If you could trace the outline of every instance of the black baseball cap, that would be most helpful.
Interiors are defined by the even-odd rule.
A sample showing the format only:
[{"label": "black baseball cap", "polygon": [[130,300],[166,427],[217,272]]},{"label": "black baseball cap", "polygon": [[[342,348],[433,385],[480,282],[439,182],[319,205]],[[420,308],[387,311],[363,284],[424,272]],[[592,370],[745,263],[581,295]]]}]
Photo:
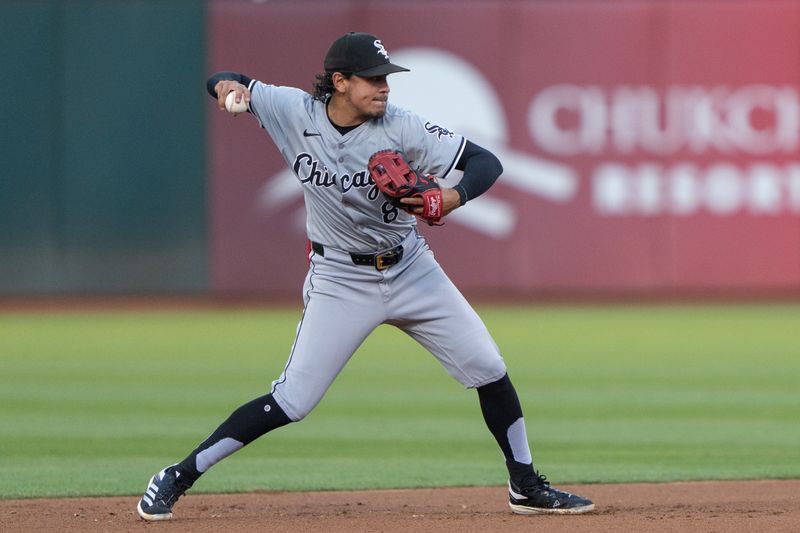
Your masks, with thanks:
[{"label": "black baseball cap", "polygon": [[379,38],[368,33],[354,32],[349,32],[332,43],[326,55],[324,62],[325,71],[329,73],[335,72],[350,73],[363,77],[380,76],[398,72],[409,71],[408,69],[391,63],[387,52]]}]

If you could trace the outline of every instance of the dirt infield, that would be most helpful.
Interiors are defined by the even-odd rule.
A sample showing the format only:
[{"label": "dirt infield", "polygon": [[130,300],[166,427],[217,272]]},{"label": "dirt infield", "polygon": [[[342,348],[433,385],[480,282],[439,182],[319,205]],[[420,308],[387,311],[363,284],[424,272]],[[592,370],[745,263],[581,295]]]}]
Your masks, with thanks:
[{"label": "dirt infield", "polygon": [[266,531],[329,533],[376,532],[517,532],[546,531],[550,533],[623,531],[638,532],[795,532],[800,531],[800,480],[781,481],[711,482],[567,486],[561,487],[592,498],[598,506],[594,513],[576,516],[519,516],[511,514],[506,504],[504,488],[466,488],[345,492],[263,493],[216,495],[189,495],[178,503],[174,520],[168,522],[148,523],[139,519],[135,511],[136,497],[16,500],[0,500],[0,530],[5,532],[52,531],[72,532],[101,531],[165,532]]}]

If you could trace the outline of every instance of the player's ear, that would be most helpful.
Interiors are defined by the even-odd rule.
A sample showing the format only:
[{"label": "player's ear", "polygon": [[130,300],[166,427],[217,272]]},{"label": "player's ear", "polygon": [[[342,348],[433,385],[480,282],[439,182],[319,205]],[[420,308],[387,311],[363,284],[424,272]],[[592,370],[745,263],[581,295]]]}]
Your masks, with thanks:
[{"label": "player's ear", "polygon": [[331,78],[332,84],[336,91],[342,93],[346,92],[347,87],[349,83],[349,77],[340,72],[334,72]]}]

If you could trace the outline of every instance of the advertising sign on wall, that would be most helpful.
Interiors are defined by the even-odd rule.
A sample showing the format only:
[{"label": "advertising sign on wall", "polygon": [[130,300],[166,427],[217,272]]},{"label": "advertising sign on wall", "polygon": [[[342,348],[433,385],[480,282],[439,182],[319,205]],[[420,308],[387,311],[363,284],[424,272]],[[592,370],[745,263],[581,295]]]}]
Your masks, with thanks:
[{"label": "advertising sign on wall", "polygon": [[[504,164],[504,174],[490,191],[452,214],[443,228],[422,228],[444,268],[465,292],[489,294],[609,294],[798,291],[800,282],[800,34],[795,30],[800,10],[796,2],[537,2],[455,4],[450,2],[360,3],[357,12],[341,2],[247,3],[218,1],[210,8],[210,70],[237,70],[269,83],[309,88],[330,42],[348,30],[368,31],[381,37],[395,63],[409,67],[412,72],[390,75],[391,100],[495,152]],[[298,295],[306,261],[302,187],[254,119],[210,113],[214,290],[223,294]]]}]

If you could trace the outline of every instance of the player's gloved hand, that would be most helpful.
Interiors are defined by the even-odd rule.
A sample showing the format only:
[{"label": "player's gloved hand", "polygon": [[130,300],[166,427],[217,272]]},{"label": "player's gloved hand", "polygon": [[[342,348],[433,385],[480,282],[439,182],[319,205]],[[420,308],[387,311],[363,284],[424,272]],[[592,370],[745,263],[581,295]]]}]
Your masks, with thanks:
[{"label": "player's gloved hand", "polygon": [[[448,215],[452,211],[461,206],[461,199],[457,191],[451,188],[440,187],[441,191],[443,208],[442,211],[444,216]],[[416,195],[409,197],[405,197],[400,199],[401,208],[410,213],[421,217],[424,213],[424,200]]]},{"label": "player's gloved hand", "polygon": [[415,215],[424,220],[430,225],[441,225],[441,219],[446,213],[444,209],[444,200],[441,188],[433,176],[426,176],[411,169],[401,153],[395,150],[388,149],[377,152],[370,157],[368,164],[369,173],[379,190],[395,205]]}]

